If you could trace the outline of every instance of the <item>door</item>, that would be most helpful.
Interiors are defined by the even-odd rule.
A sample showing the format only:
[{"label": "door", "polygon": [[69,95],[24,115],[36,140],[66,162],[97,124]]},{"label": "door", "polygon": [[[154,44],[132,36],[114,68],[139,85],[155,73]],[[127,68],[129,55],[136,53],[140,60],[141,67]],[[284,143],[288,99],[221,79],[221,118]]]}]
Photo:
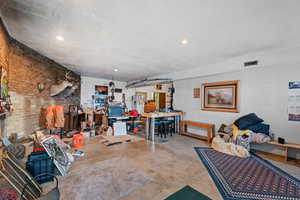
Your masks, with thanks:
[{"label": "door", "polygon": [[166,93],[159,93],[159,111],[161,109],[165,109],[166,107]]}]

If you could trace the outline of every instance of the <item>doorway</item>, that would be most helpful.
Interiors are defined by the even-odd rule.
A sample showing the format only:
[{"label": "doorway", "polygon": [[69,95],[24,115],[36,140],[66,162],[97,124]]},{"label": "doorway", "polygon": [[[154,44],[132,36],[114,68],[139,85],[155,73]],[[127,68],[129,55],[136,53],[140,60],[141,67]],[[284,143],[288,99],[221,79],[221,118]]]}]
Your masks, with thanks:
[{"label": "doorway", "polygon": [[166,108],[166,93],[162,92],[155,92],[155,96],[154,94],[156,107],[157,110],[161,110]]}]

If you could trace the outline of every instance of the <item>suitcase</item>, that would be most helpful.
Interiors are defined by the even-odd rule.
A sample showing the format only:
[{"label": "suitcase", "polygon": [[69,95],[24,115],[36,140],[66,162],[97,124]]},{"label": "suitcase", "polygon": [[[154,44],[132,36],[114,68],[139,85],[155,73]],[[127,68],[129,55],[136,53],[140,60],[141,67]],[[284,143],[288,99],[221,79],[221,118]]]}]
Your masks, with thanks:
[{"label": "suitcase", "polygon": [[[53,162],[53,160],[46,152],[40,151],[38,152],[32,152],[28,157],[28,159],[26,163],[26,170],[34,177],[41,175],[43,176],[41,176],[36,179],[36,181],[40,184],[48,182],[53,181],[53,178],[55,166]],[[46,174],[44,173],[51,174],[52,174],[52,176],[48,175],[43,175],[41,174]]]}]

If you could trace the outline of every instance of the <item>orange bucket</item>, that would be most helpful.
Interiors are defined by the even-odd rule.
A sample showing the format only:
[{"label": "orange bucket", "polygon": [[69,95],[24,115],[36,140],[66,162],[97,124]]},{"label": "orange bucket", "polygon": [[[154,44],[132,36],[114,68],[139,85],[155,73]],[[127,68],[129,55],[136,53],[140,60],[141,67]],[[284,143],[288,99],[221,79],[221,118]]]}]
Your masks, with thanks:
[{"label": "orange bucket", "polygon": [[135,132],[135,133],[139,131],[139,129],[137,128],[133,128],[133,132]]},{"label": "orange bucket", "polygon": [[81,134],[77,134],[73,135],[73,137],[72,144],[73,148],[81,148],[83,146],[84,142],[84,138],[83,134],[79,133]]}]

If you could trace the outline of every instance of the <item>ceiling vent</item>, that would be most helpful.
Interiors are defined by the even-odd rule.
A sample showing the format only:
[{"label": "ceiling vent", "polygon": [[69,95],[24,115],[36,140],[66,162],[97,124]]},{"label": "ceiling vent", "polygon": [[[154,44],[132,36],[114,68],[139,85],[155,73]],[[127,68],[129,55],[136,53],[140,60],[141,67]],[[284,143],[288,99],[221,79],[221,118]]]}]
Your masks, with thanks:
[{"label": "ceiling vent", "polygon": [[245,68],[256,67],[258,66],[258,60],[253,60],[255,61],[250,61],[244,62],[244,66]]}]

